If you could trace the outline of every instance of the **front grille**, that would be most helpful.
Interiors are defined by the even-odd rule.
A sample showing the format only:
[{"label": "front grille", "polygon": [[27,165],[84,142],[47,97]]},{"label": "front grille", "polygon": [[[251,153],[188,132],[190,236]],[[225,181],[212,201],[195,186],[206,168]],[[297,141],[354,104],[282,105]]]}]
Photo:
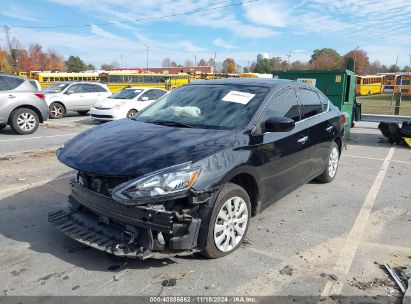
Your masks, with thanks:
[{"label": "front grille", "polygon": [[113,116],[109,115],[103,115],[91,114],[92,117],[101,118],[113,118]]},{"label": "front grille", "polygon": [[77,182],[83,186],[88,189],[106,196],[111,196],[112,189],[124,182],[125,182],[131,179],[128,177],[118,177],[104,176],[94,175],[87,173],[83,172],[79,172],[77,176]]}]

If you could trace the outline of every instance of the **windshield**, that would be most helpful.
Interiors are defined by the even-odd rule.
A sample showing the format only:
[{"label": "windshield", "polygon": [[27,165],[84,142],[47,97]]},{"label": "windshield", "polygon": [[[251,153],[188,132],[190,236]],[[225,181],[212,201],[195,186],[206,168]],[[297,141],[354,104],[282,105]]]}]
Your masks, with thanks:
[{"label": "windshield", "polygon": [[139,95],[142,91],[141,89],[124,89],[116,93],[109,97],[109,98],[116,99],[132,99]]},{"label": "windshield", "polygon": [[67,83],[55,83],[43,90],[44,93],[59,93],[63,91],[69,84]]},{"label": "windshield", "polygon": [[135,119],[139,121],[164,124],[174,123],[177,125],[204,128],[229,129],[240,128],[248,124],[254,113],[269,91],[269,88],[255,86],[235,85],[189,85],[191,86],[182,87],[163,97],[140,113]]}]

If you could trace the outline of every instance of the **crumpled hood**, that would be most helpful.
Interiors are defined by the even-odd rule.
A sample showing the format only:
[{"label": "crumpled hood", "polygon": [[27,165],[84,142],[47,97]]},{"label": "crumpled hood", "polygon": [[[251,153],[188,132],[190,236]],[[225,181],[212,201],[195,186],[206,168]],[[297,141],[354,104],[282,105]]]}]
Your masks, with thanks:
[{"label": "crumpled hood", "polygon": [[97,102],[95,105],[95,107],[106,108],[111,108],[119,104],[127,103],[131,101],[130,99],[120,99],[106,98],[102,100]]},{"label": "crumpled hood", "polygon": [[144,123],[129,119],[122,119],[117,121],[104,124],[81,133],[64,145],[62,149],[58,151],[58,159],[63,163],[75,169],[100,175],[123,176],[139,176],[171,166],[190,161],[196,161],[234,145],[235,131],[231,130],[223,130],[188,128],[181,128]]}]

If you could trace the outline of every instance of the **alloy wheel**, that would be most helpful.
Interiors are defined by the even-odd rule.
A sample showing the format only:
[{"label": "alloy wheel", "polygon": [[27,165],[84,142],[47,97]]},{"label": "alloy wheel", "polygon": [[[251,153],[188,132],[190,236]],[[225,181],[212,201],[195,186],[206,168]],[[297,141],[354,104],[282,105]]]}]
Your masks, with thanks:
[{"label": "alloy wheel", "polygon": [[330,153],[329,157],[329,161],[328,172],[330,177],[333,178],[335,175],[337,170],[338,164],[339,153],[337,147],[333,147]]},{"label": "alloy wheel", "polygon": [[63,110],[61,106],[57,105],[54,105],[52,106],[50,111],[53,117],[61,117],[63,114]]},{"label": "alloy wheel", "polygon": [[248,220],[248,210],[244,199],[238,196],[234,196],[225,202],[217,215],[214,227],[214,242],[218,250],[224,252],[228,252],[234,249],[241,241],[247,228]]},{"label": "alloy wheel", "polygon": [[17,118],[17,124],[20,129],[26,131],[30,131],[35,128],[36,124],[36,118],[30,113],[21,113]]}]

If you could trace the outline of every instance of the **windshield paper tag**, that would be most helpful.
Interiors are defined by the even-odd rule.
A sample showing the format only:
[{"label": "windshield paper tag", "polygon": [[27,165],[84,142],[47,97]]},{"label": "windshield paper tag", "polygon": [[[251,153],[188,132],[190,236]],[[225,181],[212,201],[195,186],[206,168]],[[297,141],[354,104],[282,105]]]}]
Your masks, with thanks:
[{"label": "windshield paper tag", "polygon": [[237,91],[231,91],[221,99],[223,100],[221,101],[233,102],[242,104],[246,105],[255,95],[250,93]]}]

